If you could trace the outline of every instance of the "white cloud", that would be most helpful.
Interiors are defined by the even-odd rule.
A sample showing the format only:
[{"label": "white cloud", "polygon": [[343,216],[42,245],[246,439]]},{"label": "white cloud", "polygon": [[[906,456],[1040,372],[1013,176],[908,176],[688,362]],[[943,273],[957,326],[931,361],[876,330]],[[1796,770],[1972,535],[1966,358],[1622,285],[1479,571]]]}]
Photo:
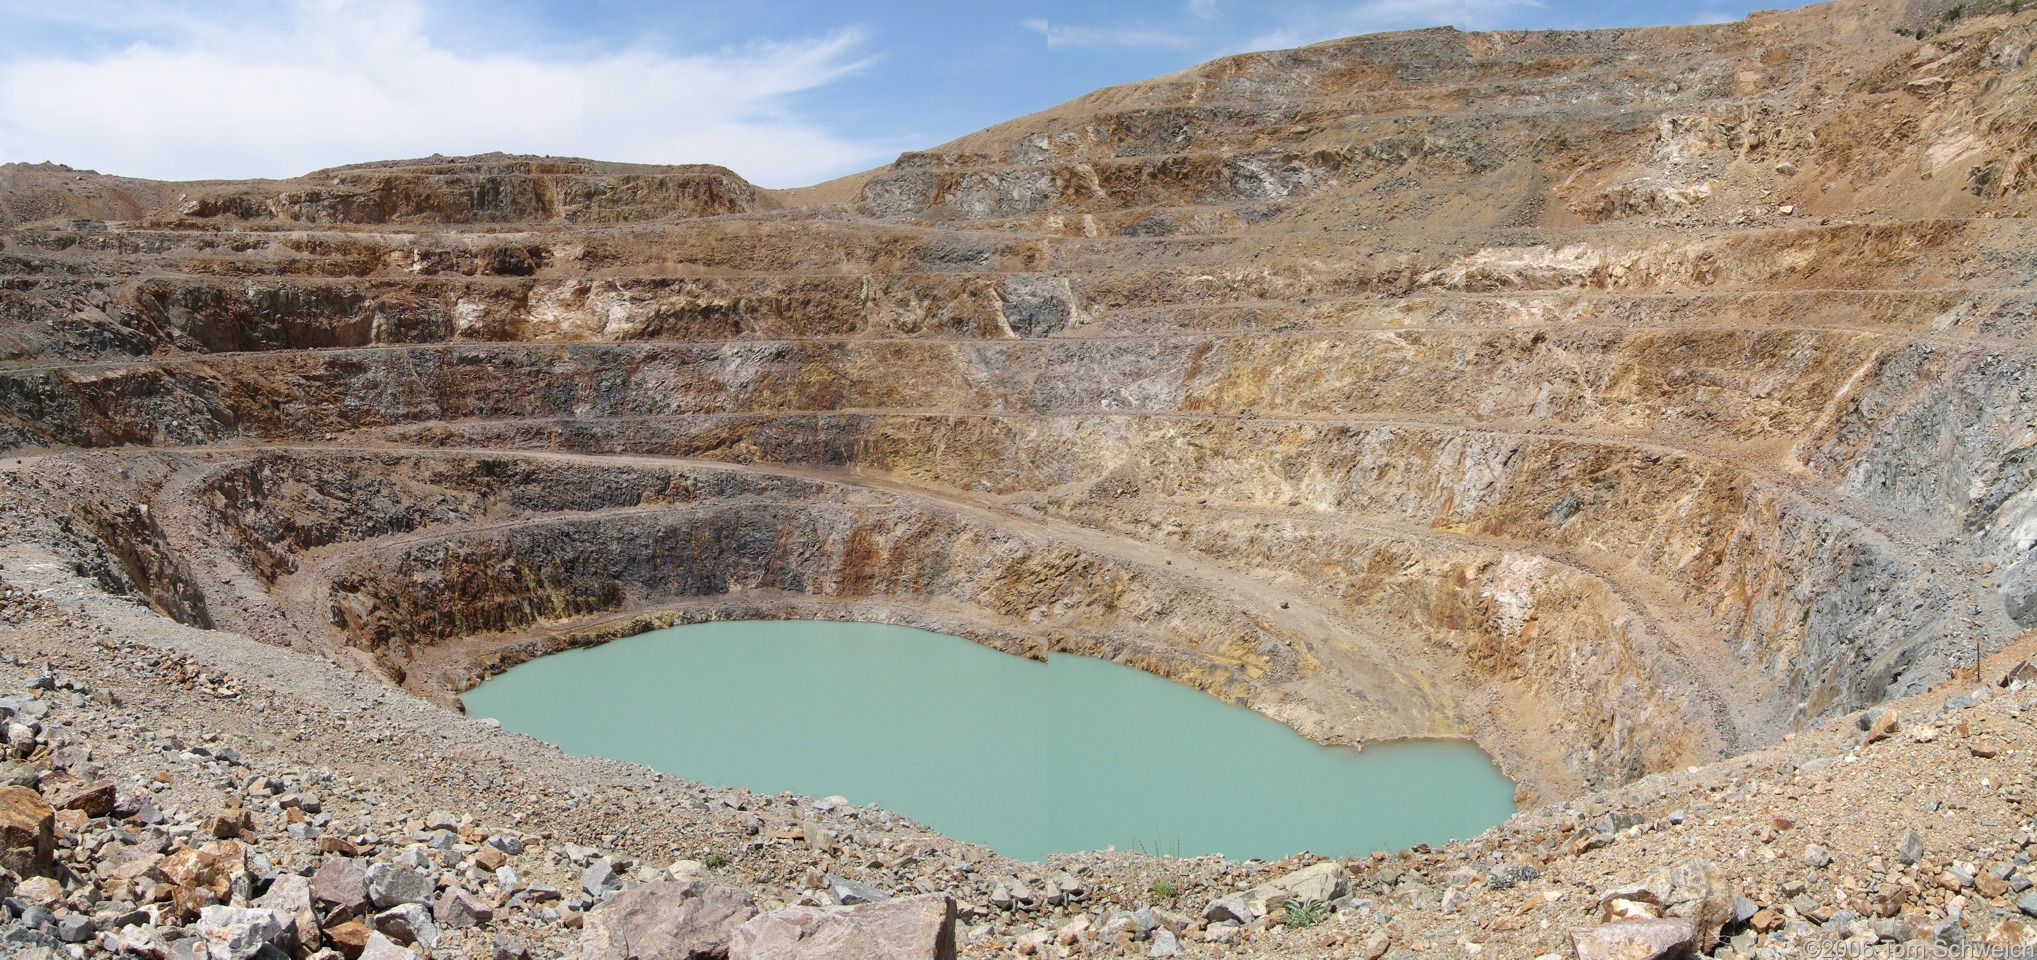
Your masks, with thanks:
[{"label": "white cloud", "polygon": [[1049,49],[1142,48],[1190,49],[1199,46],[1202,42],[1192,35],[1169,31],[1133,28],[1117,29],[1053,24],[1046,20],[1034,19],[1020,22],[1026,28],[1044,35]]},{"label": "white cloud", "polygon": [[1295,47],[1343,37],[1394,30],[1449,25],[1468,30],[1500,29],[1511,24],[1511,17],[1523,11],[1544,8],[1543,0],[1369,0],[1355,5],[1299,10],[1276,29],[1253,37],[1237,50],[1265,50]]},{"label": "white cloud", "polygon": [[[837,81],[866,64],[858,32],[681,56],[641,50],[551,60],[525,53],[457,54],[431,42],[418,0],[295,0],[274,20],[220,18],[208,26],[154,20],[155,40],[88,54],[15,56],[0,62],[0,160],[53,160],[112,173],[163,179],[286,177],[329,166],[371,160],[496,150],[652,163],[720,162],[759,184],[791,187],[881,163],[897,148],[843,138],[790,109],[789,96]],[[96,4],[82,9],[120,17],[124,4]]]},{"label": "white cloud", "polygon": [[1213,19],[1218,15],[1217,0],[1189,0],[1188,7],[1190,13],[1197,18],[1205,20]]}]

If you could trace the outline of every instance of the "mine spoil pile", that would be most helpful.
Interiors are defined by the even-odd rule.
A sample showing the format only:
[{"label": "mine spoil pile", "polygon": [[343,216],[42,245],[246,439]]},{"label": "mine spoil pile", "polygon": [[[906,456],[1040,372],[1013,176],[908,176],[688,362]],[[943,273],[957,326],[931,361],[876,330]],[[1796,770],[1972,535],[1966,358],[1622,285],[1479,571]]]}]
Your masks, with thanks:
[{"label": "mine spoil pile", "polygon": [[[1844,2],[1709,26],[1588,32],[1384,34],[1235,58],[1091,95],[828,185],[767,191],[724,169],[495,155],[362,164],[283,181],[156,184],[43,164],[0,166],[0,452],[0,790],[0,950],[25,956],[262,957],[1001,955],[1796,956],[1819,938],[1893,950],[1911,940],[2035,943],[2027,667],[2037,610],[2037,404],[2026,398],[2037,281],[2037,12]],[[1521,786],[1525,812],[1478,839],[1363,858],[1237,863],[1104,852],[1013,863],[875,808],[717,788],[557,751],[457,714],[457,693],[516,661],[673,623],[747,617],[860,618],[934,628],[1022,655],[1097,655],[1197,686],[1333,744],[1430,735],[1474,738]]]}]

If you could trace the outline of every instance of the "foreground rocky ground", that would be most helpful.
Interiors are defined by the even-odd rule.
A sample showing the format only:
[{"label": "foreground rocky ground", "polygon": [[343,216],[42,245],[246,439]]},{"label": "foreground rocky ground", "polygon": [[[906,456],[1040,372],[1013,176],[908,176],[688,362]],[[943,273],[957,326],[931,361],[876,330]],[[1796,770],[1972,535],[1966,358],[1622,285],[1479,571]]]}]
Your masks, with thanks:
[{"label": "foreground rocky ground", "polygon": [[[1818,941],[1847,941],[1891,953],[1913,942],[2037,945],[2032,770],[2037,689],[1965,682],[1831,722],[1734,761],[1649,777],[1622,789],[1523,812],[1481,836],[1446,845],[1341,860],[1302,855],[1275,864],[1096,852],[1035,863],[1009,861],[876,808],[702,786],[630,765],[573,756],[405,694],[329,661],[175,623],[80,579],[58,558],[18,544],[0,553],[0,704],[8,763],[0,768],[0,853],[10,889],[0,950],[19,957],[448,957],[685,956],[651,945],[689,937],[746,956],[832,956],[825,923],[856,924],[915,945],[854,955],[930,955],[947,936],[964,956],[1613,956],[1612,931],[1682,942],[1715,957],[1798,957]],[[1988,680],[1999,681],[2028,643],[1990,661]],[[872,902],[858,913],[777,911]]]}]

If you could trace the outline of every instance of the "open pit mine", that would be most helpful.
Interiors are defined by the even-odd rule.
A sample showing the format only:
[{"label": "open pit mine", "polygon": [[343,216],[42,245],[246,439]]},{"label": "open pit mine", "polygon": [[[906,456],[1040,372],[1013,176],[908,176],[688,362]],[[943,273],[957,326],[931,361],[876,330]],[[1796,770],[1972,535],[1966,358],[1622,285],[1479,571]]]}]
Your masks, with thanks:
[{"label": "open pit mine", "polygon": [[[1408,31],[1235,57],[1090,95],[829,184],[768,191],[726,169],[503,155],[364,163],[282,181],[159,183],[39,164],[0,166],[0,653],[2,953],[52,957],[995,956],[1798,956],[1820,939],[1854,948],[2037,943],[2029,690],[2037,581],[2037,11],[1845,1],[1718,25],[1583,32]],[[880,621],[957,635],[1022,657],[1085,654],[1178,680],[1336,746],[1435,736],[1472,740],[1518,785],[1522,812],[1478,838],[1376,854],[1260,862],[1108,851],[1011,861],[883,810],[717,786],[558,751],[459,713],[458,694],[520,662],[677,623],[784,618]]]}]

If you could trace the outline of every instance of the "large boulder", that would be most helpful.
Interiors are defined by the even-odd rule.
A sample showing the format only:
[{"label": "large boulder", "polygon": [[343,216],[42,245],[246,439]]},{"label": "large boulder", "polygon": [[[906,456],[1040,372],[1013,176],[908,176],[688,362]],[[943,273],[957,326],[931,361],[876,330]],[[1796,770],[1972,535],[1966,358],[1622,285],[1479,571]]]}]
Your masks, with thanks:
[{"label": "large boulder", "polygon": [[1349,891],[1350,875],[1342,865],[1334,861],[1324,861],[1298,871],[1291,872],[1255,889],[1254,893],[1264,891],[1279,902],[1289,899],[1326,902],[1346,895]]},{"label": "large boulder", "polygon": [[626,884],[624,878],[616,872],[610,860],[605,857],[596,861],[584,870],[580,881],[581,889],[590,897],[602,900],[608,899],[622,891]]},{"label": "large boulder", "polygon": [[955,960],[955,902],[944,894],[900,898],[857,906],[816,908],[794,907],[755,917],[734,930],[730,943],[729,960]]},{"label": "large boulder", "polygon": [[435,947],[441,935],[429,909],[420,904],[406,903],[377,914],[374,919],[374,928],[400,944],[408,945],[415,944],[428,950]]},{"label": "large boulder", "polygon": [[2037,555],[2030,555],[2004,569],[1998,578],[1998,591],[2006,612],[2019,626],[2026,627],[2037,626]]},{"label": "large boulder", "polygon": [[332,858],[322,863],[310,879],[310,891],[318,906],[327,913],[328,922],[335,922],[361,915],[370,904],[366,872],[357,860],[346,858]]},{"label": "large boulder", "polygon": [[57,810],[78,810],[93,818],[108,817],[116,805],[116,785],[108,779],[74,788],[62,794],[53,805]]},{"label": "large boulder", "polygon": [[1690,919],[1694,928],[1694,948],[1708,954],[1718,943],[1721,929],[1734,918],[1738,890],[1718,867],[1705,860],[1692,860],[1672,870],[1670,894],[1664,905],[1666,915]]},{"label": "large boulder", "polygon": [[1249,923],[1291,900],[1328,902],[1349,894],[1350,878],[1348,871],[1336,861],[1325,861],[1297,871],[1291,872],[1252,889],[1220,898],[1212,902],[1204,912],[1205,919],[1214,922],[1236,921],[1242,923]]},{"label": "large boulder", "polygon": [[250,960],[266,946],[286,950],[291,943],[286,938],[293,919],[280,912],[268,909],[219,905],[206,907],[202,910],[196,932],[213,960]]},{"label": "large boulder", "polygon": [[656,880],[621,893],[590,911],[585,919],[581,943],[581,960],[716,960],[728,955],[732,932],[757,914],[752,897],[746,892],[703,881]]},{"label": "large boulder", "polygon": [[446,890],[434,906],[433,916],[439,926],[451,929],[465,929],[490,922],[494,917],[493,909],[489,904],[454,886]]},{"label": "large boulder", "polygon": [[1702,859],[1689,861],[1672,869],[1661,870],[1640,881],[1609,889],[1600,897],[1600,918],[1607,921],[1677,917],[1690,920],[1694,930],[1694,948],[1706,953],[1717,943],[1721,929],[1734,918],[1738,891],[1715,865]]},{"label": "large boulder", "polygon": [[0,865],[20,876],[50,876],[54,861],[54,811],[35,790],[20,786],[0,786]]},{"label": "large boulder", "polygon": [[1577,960],[1662,960],[1681,957],[1693,946],[1698,934],[1691,919],[1673,918],[1634,920],[1587,928],[1573,928],[1570,933]]},{"label": "large boulder", "polygon": [[437,890],[432,878],[418,871],[391,863],[378,862],[369,867],[366,874],[367,894],[376,909],[387,909],[406,904],[429,904]]},{"label": "large boulder", "polygon": [[311,883],[308,878],[294,874],[283,874],[278,876],[267,891],[253,902],[253,906],[273,911],[290,919],[285,931],[286,937],[290,942],[308,947],[316,946],[318,936],[318,919],[313,907]]},{"label": "large boulder", "polygon": [[410,948],[401,945],[380,933],[371,932],[367,936],[358,960],[417,960],[418,954]]}]

